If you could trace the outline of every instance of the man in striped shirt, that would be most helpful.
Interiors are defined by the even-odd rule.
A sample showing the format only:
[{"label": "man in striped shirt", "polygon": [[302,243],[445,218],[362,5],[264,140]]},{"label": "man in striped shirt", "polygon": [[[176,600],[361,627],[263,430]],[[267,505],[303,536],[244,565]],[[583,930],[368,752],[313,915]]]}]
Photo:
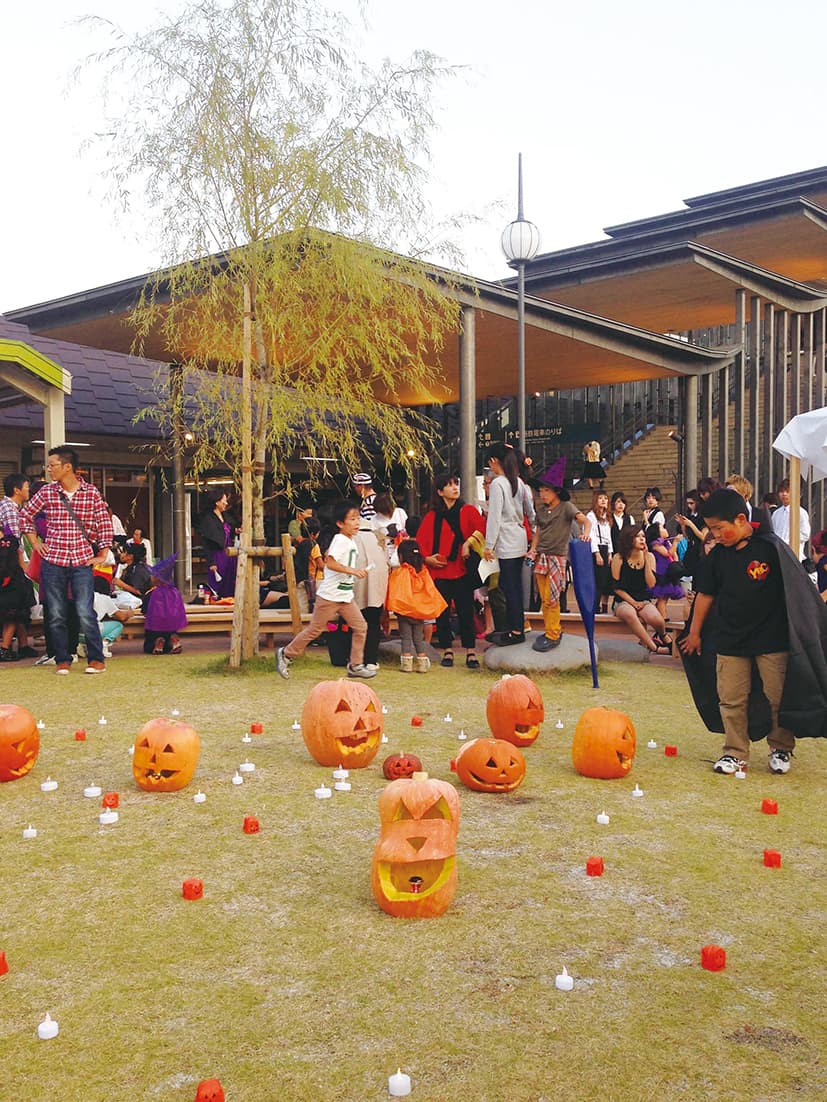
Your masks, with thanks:
[{"label": "man in striped shirt", "polygon": [[[88,662],[85,673],[94,674],[105,672],[103,649],[99,625],[94,609],[93,567],[104,562],[113,538],[111,519],[98,489],[78,476],[77,471],[79,464],[77,452],[63,445],[49,450],[46,467],[50,479],[21,510],[20,519],[21,532],[32,534],[32,542],[42,555],[40,593],[55,653],[57,674],[68,674],[71,668],[71,656],[68,649],[68,608],[70,598],[75,603],[81,630],[85,636]],[[35,534],[34,517],[41,511],[45,511],[47,527],[45,544]]]}]

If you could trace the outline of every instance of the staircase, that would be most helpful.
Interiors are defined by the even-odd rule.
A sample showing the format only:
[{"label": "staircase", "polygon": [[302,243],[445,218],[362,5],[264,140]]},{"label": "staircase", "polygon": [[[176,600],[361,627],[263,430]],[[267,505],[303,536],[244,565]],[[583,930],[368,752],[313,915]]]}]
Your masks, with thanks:
[{"label": "staircase", "polygon": [[[638,521],[642,512],[644,491],[647,487],[656,486],[660,488],[664,512],[668,515],[678,506],[675,500],[678,460],[678,445],[667,435],[671,430],[669,426],[655,426],[631,446],[623,451],[616,461],[606,469],[604,487],[609,496],[620,489],[626,497],[628,510]],[[583,482],[571,492],[572,501],[585,513],[591,508],[592,494],[587,482]]]}]

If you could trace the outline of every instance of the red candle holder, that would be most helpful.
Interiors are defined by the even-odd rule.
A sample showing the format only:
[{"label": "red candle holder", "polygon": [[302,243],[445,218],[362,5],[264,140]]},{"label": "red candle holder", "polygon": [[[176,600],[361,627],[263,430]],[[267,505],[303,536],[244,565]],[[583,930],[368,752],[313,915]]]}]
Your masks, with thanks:
[{"label": "red candle holder", "polygon": [[0,975],[8,974],[9,968],[6,958],[5,952],[0,951]]},{"label": "red candle holder", "polygon": [[772,799],[766,798],[762,800],[761,807],[762,813],[772,815],[778,814],[778,805],[776,801]]},{"label": "red candle holder", "polygon": [[250,733],[255,735],[263,733],[263,724],[259,722],[255,722],[250,724]]},{"label": "red candle holder", "polygon": [[672,745],[665,745],[664,750],[665,756],[673,757],[678,755],[678,750],[676,746]]},{"label": "red candle holder", "polygon": [[599,856],[592,856],[587,859],[586,866],[586,874],[589,876],[602,876],[604,871],[604,859]]},{"label": "red candle holder", "polygon": [[254,834],[259,833],[260,829],[259,820],[254,816],[245,816],[243,822],[243,832],[246,834]]},{"label": "red candle holder", "polygon": [[782,864],[780,851],[769,849],[765,849],[763,852],[763,863],[765,867],[774,868],[780,868]]},{"label": "red candle holder", "polygon": [[77,729],[74,733],[74,737],[76,741],[85,741],[87,737],[86,729]]},{"label": "red candle holder", "polygon": [[715,972],[724,970],[726,966],[726,951],[721,947],[714,945],[708,945],[701,948],[701,964],[704,969]]},{"label": "red candle holder", "polygon": [[197,900],[203,898],[203,883],[201,879],[195,878],[191,878],[183,881],[183,898],[187,900]]},{"label": "red candle holder", "polygon": [[101,806],[105,809],[115,809],[119,807],[119,794],[116,792],[108,792],[103,794]]},{"label": "red candle holder", "polygon": [[423,722],[422,718],[418,715],[414,715],[411,720],[411,726],[416,727],[421,727]]},{"label": "red candle holder", "polygon": [[422,891],[423,878],[416,876],[409,877],[409,891],[414,894],[418,894]]},{"label": "red candle holder", "polygon": [[202,1081],[198,1084],[195,1102],[224,1102],[225,1096],[221,1083],[218,1079],[209,1079]]}]

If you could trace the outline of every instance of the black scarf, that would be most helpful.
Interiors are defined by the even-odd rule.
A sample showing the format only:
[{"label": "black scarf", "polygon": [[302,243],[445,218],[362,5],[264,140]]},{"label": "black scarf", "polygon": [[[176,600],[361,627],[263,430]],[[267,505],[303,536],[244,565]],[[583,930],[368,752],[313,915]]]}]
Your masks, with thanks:
[{"label": "black scarf", "polygon": [[460,549],[464,539],[460,524],[461,503],[459,501],[448,510],[443,507],[435,509],[433,544],[431,554],[436,556],[439,552],[442,525],[445,520],[455,535],[448,555],[448,561],[456,561],[459,555]]}]

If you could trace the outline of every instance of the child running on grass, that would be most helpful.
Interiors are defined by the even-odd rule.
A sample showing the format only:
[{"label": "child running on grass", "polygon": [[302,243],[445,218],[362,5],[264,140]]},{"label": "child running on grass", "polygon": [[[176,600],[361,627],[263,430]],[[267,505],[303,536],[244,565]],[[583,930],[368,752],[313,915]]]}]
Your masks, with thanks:
[{"label": "child running on grass", "polygon": [[377,672],[367,668],[363,662],[367,623],[354,602],[354,578],[365,578],[368,570],[356,568],[358,549],[353,537],[359,531],[360,515],[358,506],[350,501],[341,501],[335,507],[333,515],[336,531],[331,528],[323,529],[319,541],[325,564],[323,580],[318,585],[313,613],[309,624],[287,646],[278,648],[276,655],[276,670],[282,678],[288,679],[291,660],[303,654],[307,646],[326,629],[328,622],[335,622],[340,615],[352,629],[351,661],[348,667],[348,676],[358,678],[372,678]]}]

